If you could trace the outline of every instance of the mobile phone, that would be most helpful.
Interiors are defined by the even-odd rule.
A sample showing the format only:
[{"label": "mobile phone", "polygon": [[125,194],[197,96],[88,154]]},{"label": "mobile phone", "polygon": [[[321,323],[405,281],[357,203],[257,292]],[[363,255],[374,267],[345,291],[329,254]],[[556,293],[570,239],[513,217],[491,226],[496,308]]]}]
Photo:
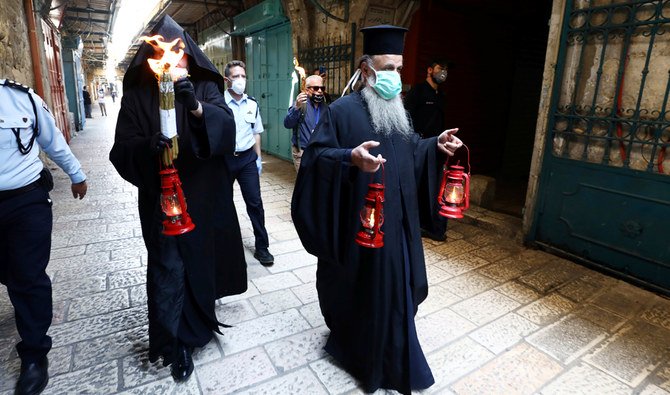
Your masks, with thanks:
[{"label": "mobile phone", "polygon": [[324,66],[319,66],[319,74],[322,75],[326,73],[327,72],[327,68]]}]

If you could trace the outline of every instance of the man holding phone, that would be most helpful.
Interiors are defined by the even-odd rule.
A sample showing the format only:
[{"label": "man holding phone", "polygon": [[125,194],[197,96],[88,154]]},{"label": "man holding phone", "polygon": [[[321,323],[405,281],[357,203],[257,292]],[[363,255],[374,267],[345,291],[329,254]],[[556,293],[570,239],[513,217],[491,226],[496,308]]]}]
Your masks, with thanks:
[{"label": "man holding phone", "polygon": [[322,77],[318,75],[311,75],[305,79],[305,91],[300,93],[297,97],[295,103],[289,108],[284,120],[284,127],[293,130],[292,143],[292,159],[297,173],[299,169],[302,155],[320,118],[327,110],[328,105],[325,99],[325,88]]}]

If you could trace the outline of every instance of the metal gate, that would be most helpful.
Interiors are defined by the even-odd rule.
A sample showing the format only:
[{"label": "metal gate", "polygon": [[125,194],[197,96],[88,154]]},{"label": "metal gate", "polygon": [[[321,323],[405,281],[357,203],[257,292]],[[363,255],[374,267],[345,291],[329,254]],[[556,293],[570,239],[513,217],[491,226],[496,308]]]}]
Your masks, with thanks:
[{"label": "metal gate", "polygon": [[665,291],[670,291],[670,153],[670,112],[668,106],[670,87],[670,0],[603,1],[583,0],[567,0],[547,130],[547,139],[540,180],[537,210],[529,237],[538,243]]},{"label": "metal gate", "polygon": [[348,40],[343,40],[341,36],[337,38],[337,41],[325,42],[309,48],[299,48],[297,52],[300,65],[306,70],[307,74],[311,74],[316,70],[320,70],[320,72],[325,72],[326,76],[324,81],[327,91],[333,100],[340,96],[343,89],[354,71],[354,59],[356,28],[356,24],[351,24],[351,32]]}]

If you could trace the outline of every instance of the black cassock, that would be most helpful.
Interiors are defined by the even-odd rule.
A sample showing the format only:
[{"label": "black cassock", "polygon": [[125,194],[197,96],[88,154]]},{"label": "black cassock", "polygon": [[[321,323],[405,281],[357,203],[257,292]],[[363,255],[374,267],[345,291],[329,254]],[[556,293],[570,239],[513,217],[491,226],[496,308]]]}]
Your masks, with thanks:
[{"label": "black cassock", "polygon": [[[371,392],[379,388],[393,389],[406,393],[432,385],[434,380],[418,342],[414,322],[418,306],[427,296],[428,288],[419,223],[417,193],[417,179],[426,172],[435,171],[437,156],[436,138],[420,140],[418,135],[385,137],[374,133],[364,101],[358,92],[334,101],[317,127],[304,153],[292,200],[292,217],[301,240],[307,251],[318,257],[317,288],[322,313],[331,332],[325,349],[362,383],[364,389]],[[368,140],[380,141],[381,145],[369,151],[373,155],[381,154],[386,159],[384,179],[385,185],[384,222],[384,247],[375,250],[359,246],[353,241],[361,224],[359,216],[371,178],[370,173],[365,173],[347,163],[349,150]],[[373,175],[375,182],[381,181],[381,170]]]},{"label": "black cassock", "polygon": [[[138,204],[143,237],[148,252],[147,285],[150,348],[149,357],[152,362],[162,355],[165,366],[172,362],[178,340],[195,347],[204,346],[218,329],[220,324],[215,316],[215,299],[223,296],[242,293],[247,289],[246,264],[229,174],[222,155],[234,153],[235,143],[235,124],[232,112],[225,103],[222,91],[224,85],[221,76],[187,35],[183,35],[187,45],[186,52],[189,56],[189,77],[194,84],[196,96],[203,106],[203,118],[197,119],[179,103],[175,103],[176,118],[179,137],[179,156],[175,162],[187,203],[187,210],[195,224],[195,230],[179,236],[165,236],[161,233],[163,216],[160,204],[159,158],[150,148],[150,137],[160,130],[158,87],[154,76],[146,64],[146,58],[151,56],[151,48],[141,47],[124,78],[124,93],[116,127],[115,142],[110,154],[110,160],[123,178],[138,187]],[[158,23],[160,33],[170,40],[182,30],[171,19]]]}]

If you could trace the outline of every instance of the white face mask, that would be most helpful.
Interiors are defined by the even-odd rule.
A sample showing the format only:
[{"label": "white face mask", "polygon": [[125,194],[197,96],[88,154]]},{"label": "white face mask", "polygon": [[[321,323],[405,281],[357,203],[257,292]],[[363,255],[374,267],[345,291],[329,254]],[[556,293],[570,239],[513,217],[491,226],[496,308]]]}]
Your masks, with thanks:
[{"label": "white face mask", "polygon": [[244,93],[246,86],[246,79],[242,78],[236,78],[238,79],[232,80],[231,88],[236,94],[241,95]]}]

